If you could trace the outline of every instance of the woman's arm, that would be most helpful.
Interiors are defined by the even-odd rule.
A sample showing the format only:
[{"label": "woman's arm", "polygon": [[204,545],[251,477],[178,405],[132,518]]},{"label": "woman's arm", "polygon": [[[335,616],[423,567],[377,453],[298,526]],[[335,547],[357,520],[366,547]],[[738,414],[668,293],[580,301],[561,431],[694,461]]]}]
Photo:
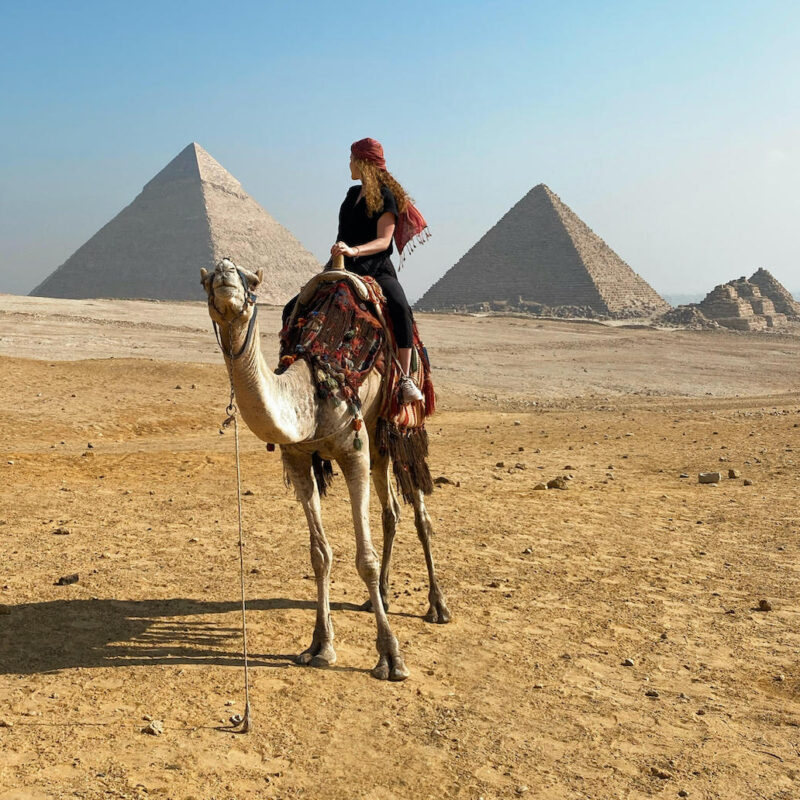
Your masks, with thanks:
[{"label": "woman's arm", "polygon": [[389,247],[395,228],[395,215],[389,211],[382,214],[377,223],[377,238],[367,243],[352,247],[341,241],[336,242],[331,249],[331,255],[342,254],[351,257],[370,255],[384,251]]}]

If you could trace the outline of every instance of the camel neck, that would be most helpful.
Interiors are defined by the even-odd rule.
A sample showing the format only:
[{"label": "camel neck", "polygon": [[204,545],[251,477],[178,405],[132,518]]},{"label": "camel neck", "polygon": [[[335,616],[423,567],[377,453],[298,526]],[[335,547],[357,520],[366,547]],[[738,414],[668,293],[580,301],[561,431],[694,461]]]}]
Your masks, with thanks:
[{"label": "camel neck", "polygon": [[308,438],[314,433],[314,413],[309,413],[316,401],[310,374],[300,374],[309,370],[304,362],[278,376],[268,366],[261,351],[259,325],[255,320],[251,336],[246,343],[249,320],[220,328],[220,337],[227,352],[238,353],[247,342],[241,355],[233,359],[224,355],[233,382],[235,399],[243,420],[256,436],[264,441],[280,444],[296,443]]}]

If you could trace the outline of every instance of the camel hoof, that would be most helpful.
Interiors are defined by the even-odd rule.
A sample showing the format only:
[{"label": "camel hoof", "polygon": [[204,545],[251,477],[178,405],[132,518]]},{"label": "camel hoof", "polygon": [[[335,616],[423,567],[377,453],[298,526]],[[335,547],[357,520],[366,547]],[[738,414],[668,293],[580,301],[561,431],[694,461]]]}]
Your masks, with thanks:
[{"label": "camel hoof", "polygon": [[295,658],[297,664],[304,666],[310,666],[318,668],[326,668],[336,663],[336,655],[333,649],[330,645],[324,646],[313,645]]},{"label": "camel hoof", "polygon": [[372,676],[379,680],[402,681],[409,677],[410,672],[405,665],[401,656],[392,656],[381,655],[377,664],[371,671]]},{"label": "camel hoof", "polygon": [[431,602],[428,610],[424,617],[424,621],[437,624],[445,624],[450,622],[451,615],[443,599],[439,599]]}]

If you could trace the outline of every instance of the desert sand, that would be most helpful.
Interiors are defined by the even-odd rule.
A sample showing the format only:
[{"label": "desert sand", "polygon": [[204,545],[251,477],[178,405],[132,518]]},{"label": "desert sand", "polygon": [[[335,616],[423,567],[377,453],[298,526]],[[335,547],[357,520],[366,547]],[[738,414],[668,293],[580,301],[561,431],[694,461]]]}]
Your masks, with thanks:
[{"label": "desert sand", "polygon": [[[283,484],[280,460],[247,431],[242,434],[247,580],[254,731],[244,736],[223,728],[243,708],[233,436],[220,434],[228,383],[203,304],[49,300],[3,295],[0,301],[0,800],[158,797],[203,800],[258,798],[542,798],[793,798],[800,796],[799,591],[800,336],[723,331],[676,331],[520,318],[417,315],[433,361],[441,411],[430,422],[432,473],[453,481],[436,489],[428,504],[436,530],[434,554],[454,621],[446,626],[426,624],[426,571],[409,513],[405,513],[395,548],[390,617],[412,675],[402,685],[374,681],[374,618],[357,609],[366,597],[354,564],[353,538],[343,481],[337,480],[322,509],[335,556],[332,591],[339,663],[328,671],[297,667],[291,659],[311,641],[315,593],[303,514]],[[278,309],[262,308],[262,347],[275,360]],[[558,475],[572,475],[564,491],[533,488]],[[721,470],[719,485],[699,485],[699,471]],[[163,736],[142,733],[149,720],[163,721]],[[373,498],[373,536],[379,540],[379,514]],[[78,583],[53,585],[74,572]]]}]

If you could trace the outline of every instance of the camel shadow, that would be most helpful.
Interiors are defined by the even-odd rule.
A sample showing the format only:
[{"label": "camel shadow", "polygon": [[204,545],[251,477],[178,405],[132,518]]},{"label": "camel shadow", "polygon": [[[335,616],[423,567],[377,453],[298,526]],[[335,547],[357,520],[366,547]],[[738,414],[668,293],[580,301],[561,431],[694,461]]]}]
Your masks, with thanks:
[{"label": "camel shadow", "polygon": [[[157,664],[241,666],[241,627],[221,624],[206,616],[236,612],[242,607],[235,601],[204,601],[181,598],[172,599],[131,601],[110,599],[64,600],[6,606],[6,613],[0,616],[0,674],[35,674],[82,667],[148,666]],[[248,611],[270,611],[286,609],[316,609],[316,602],[277,598],[248,601]],[[294,666],[293,655],[249,653],[250,666],[281,668]],[[332,610],[359,611],[360,607],[349,603],[331,603]]]}]

